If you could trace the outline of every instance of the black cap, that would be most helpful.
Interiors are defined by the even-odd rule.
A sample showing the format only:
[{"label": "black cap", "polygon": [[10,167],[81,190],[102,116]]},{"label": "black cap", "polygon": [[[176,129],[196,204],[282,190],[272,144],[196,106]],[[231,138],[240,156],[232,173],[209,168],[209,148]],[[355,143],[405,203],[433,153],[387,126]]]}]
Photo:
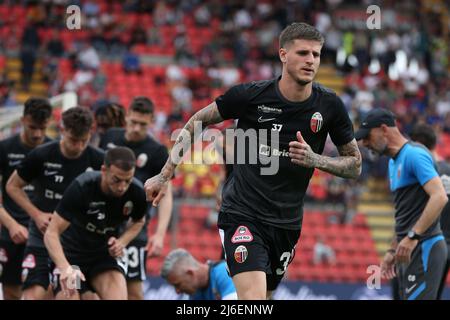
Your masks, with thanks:
[{"label": "black cap", "polygon": [[359,128],[355,134],[355,140],[359,140],[363,139],[367,137],[370,131],[370,129],[379,127],[383,124],[388,125],[386,126],[392,127],[396,126],[394,114],[390,111],[386,109],[380,108],[375,108],[370,111],[363,120]]}]

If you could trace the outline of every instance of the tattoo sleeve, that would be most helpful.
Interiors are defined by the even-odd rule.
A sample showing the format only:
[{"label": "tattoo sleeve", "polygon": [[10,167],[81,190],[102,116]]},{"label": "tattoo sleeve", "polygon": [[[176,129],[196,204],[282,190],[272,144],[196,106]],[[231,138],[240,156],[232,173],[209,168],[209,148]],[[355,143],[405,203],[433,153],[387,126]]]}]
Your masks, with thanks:
[{"label": "tattoo sleeve", "polygon": [[316,168],[340,177],[346,178],[350,178],[357,179],[361,173],[361,155],[357,143],[354,138],[352,141],[347,144],[337,147],[340,157],[335,157],[319,156],[317,160]]},{"label": "tattoo sleeve", "polygon": [[[197,137],[193,136],[196,132],[195,127],[200,125],[202,130],[209,125],[218,123],[224,120],[220,114],[216,103],[212,102],[211,104],[195,113],[188,121],[177,137],[172,150],[178,150],[177,158],[183,158],[185,150],[190,150],[193,143]],[[160,179],[163,181],[167,181],[171,178],[178,163],[172,159],[172,151],[168,159],[161,172]]]}]

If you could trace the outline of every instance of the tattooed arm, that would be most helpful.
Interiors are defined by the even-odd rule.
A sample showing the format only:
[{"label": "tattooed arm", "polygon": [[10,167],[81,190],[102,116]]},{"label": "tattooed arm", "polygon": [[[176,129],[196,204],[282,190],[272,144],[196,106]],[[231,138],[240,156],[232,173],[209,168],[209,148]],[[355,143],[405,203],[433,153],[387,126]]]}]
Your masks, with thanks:
[{"label": "tattooed arm", "polygon": [[145,184],[145,189],[148,200],[153,202],[154,207],[158,205],[160,200],[165,194],[167,188],[167,184],[173,175],[175,169],[181,159],[183,158],[185,150],[190,150],[191,146],[195,139],[194,134],[196,130],[194,130],[195,127],[200,125],[201,129],[202,130],[209,125],[218,123],[224,120],[220,114],[216,103],[212,102],[211,104],[195,113],[188,121],[177,137],[169,157],[160,174],[147,180]]},{"label": "tattooed arm", "polygon": [[310,146],[305,142],[299,131],[297,137],[298,141],[294,141],[290,142],[289,156],[290,156],[292,162],[301,166],[309,168],[317,168],[321,170],[343,178],[351,178],[355,179],[361,174],[361,155],[355,139],[344,145],[337,147],[340,157],[330,157],[324,156],[314,153]]},{"label": "tattooed arm", "polygon": [[[171,153],[166,163],[161,172],[161,179],[167,181],[171,178],[176,167],[178,163],[174,163],[174,160],[177,156],[180,160],[184,155],[184,150],[190,150],[190,146],[195,140],[194,134],[195,130],[194,129],[196,125],[201,125],[202,130],[209,125],[218,123],[223,121],[223,120],[218,110],[217,104],[214,102],[195,113],[188,121],[180,133],[177,137]],[[173,154],[178,150],[181,152],[177,155]]]}]

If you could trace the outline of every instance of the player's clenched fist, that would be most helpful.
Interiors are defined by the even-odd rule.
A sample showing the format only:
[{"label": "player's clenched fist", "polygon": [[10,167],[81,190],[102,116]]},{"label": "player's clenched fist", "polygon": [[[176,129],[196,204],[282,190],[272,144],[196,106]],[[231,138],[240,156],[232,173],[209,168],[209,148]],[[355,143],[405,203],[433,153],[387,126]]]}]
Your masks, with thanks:
[{"label": "player's clenched fist", "polygon": [[147,180],[144,186],[145,191],[147,199],[147,201],[152,202],[152,205],[156,207],[158,206],[160,201],[164,196],[168,187],[168,180],[163,177],[161,173]]}]

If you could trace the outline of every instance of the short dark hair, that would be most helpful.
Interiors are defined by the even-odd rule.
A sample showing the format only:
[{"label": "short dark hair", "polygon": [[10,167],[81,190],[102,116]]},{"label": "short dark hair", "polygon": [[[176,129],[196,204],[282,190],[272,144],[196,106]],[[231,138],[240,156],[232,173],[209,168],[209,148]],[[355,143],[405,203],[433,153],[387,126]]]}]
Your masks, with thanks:
[{"label": "short dark hair", "polygon": [[87,108],[78,106],[69,109],[63,112],[62,117],[62,124],[64,129],[71,132],[74,135],[78,137],[82,136],[88,133],[91,129],[93,122],[93,116],[92,112]]},{"label": "short dark hair", "polygon": [[433,150],[435,147],[437,142],[437,138],[436,134],[433,129],[433,127],[427,124],[423,123],[420,123],[415,125],[411,131],[410,136],[410,137],[413,141],[418,142],[422,144],[430,150]]},{"label": "short dark hair", "polygon": [[123,106],[117,103],[111,102],[103,105],[97,108],[95,112],[95,118],[98,123],[100,119],[105,120],[101,123],[108,128],[115,127],[123,127],[126,125],[125,116],[125,110]]},{"label": "short dark hair", "polygon": [[109,149],[106,153],[104,161],[105,167],[109,167],[113,165],[124,171],[128,171],[136,167],[136,158],[132,150],[126,147],[116,147],[112,149]]},{"label": "short dark hair", "polygon": [[314,40],[319,42],[322,46],[325,40],[322,34],[314,27],[306,23],[300,22],[302,23],[293,23],[286,27],[281,33],[279,37],[279,42],[280,48],[285,48],[286,45],[293,41],[297,39],[310,40]]},{"label": "short dark hair", "polygon": [[30,116],[33,121],[37,123],[42,123],[46,121],[51,117],[52,113],[52,107],[48,99],[36,97],[31,97],[25,101],[24,105],[23,116]]},{"label": "short dark hair", "polygon": [[154,110],[154,103],[148,98],[144,96],[136,96],[131,103],[130,108],[131,111],[133,111],[145,114],[153,114]]}]

